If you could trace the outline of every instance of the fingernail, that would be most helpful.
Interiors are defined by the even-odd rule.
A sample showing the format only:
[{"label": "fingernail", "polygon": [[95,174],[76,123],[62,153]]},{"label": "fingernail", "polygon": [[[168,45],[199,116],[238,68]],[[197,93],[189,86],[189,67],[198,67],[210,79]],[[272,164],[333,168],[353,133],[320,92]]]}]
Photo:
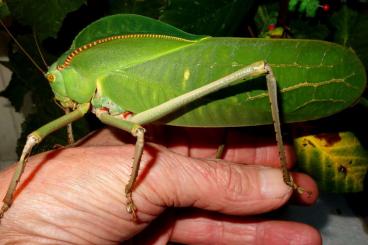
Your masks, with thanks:
[{"label": "fingernail", "polygon": [[289,187],[284,183],[282,174],[281,170],[272,168],[262,168],[260,172],[261,192],[262,196],[266,198],[281,198],[288,194],[290,192],[291,188]]}]

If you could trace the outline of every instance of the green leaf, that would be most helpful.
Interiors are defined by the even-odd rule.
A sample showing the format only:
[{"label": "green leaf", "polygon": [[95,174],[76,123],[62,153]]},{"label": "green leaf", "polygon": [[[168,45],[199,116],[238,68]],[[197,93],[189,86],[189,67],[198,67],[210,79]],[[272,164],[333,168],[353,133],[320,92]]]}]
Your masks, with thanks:
[{"label": "green leaf", "polygon": [[306,16],[310,17],[314,17],[316,14],[316,12],[320,4],[319,5],[319,0],[291,0],[289,3],[289,9],[290,11],[294,11],[299,3],[300,3],[298,11],[301,13],[306,13]]},{"label": "green leaf", "polygon": [[288,7],[290,11],[294,11],[296,9],[297,5],[299,2],[299,0],[290,0],[289,3]]},{"label": "green leaf", "polygon": [[0,0],[0,19],[1,19],[9,15],[10,15],[10,14],[7,4],[2,0]]},{"label": "green leaf", "polygon": [[160,16],[161,10],[165,7],[166,3],[166,1],[160,0],[151,0],[147,1],[137,0],[110,0],[110,14],[129,13],[141,15],[154,18],[158,18]]},{"label": "green leaf", "polygon": [[215,1],[211,0],[197,0],[193,1],[181,0],[169,0],[171,1],[157,0],[144,1],[138,0],[111,0],[110,13],[114,14],[121,13],[129,13],[142,15],[160,19],[160,20],[190,33],[218,36],[227,36],[233,34],[244,17],[249,11],[254,1],[252,0],[219,0]]},{"label": "green leaf", "polygon": [[78,9],[82,4],[86,3],[86,0],[50,0],[46,1],[40,0],[8,0],[7,3],[10,11],[15,19],[16,19],[21,23],[25,25],[32,26],[39,34],[39,39],[42,40],[48,37],[56,37],[59,30],[65,17],[68,13]]},{"label": "green leaf", "polygon": [[349,44],[349,40],[355,25],[359,24],[358,23],[358,13],[355,11],[350,9],[346,6],[344,5],[340,10],[332,15],[331,20],[332,25],[336,28],[336,31],[334,37],[334,41],[343,45],[346,46]]},{"label": "green leaf", "polygon": [[162,11],[160,18],[163,21],[191,33],[202,34],[216,36],[225,36],[233,34],[246,14],[247,14],[253,4],[253,0],[220,0],[216,1],[210,0],[197,0],[193,1],[183,0],[170,0],[168,4]]},{"label": "green leaf", "polygon": [[157,0],[144,1],[138,0],[111,0],[110,13],[114,14],[121,13],[129,13],[142,15],[160,19],[162,21],[170,24],[187,32],[192,33],[216,36],[228,36],[234,33],[238,26],[250,9],[254,1],[252,0],[219,0],[215,1],[211,0],[197,0],[193,1],[181,0],[169,0],[171,1]]},{"label": "green leaf", "polygon": [[350,132],[341,132],[339,133],[326,133],[299,137],[294,140],[298,162],[298,166],[303,171],[307,173],[313,177],[322,191],[341,193],[355,192],[359,192],[363,190],[364,183],[364,179],[368,169],[368,153],[363,147],[355,135]]},{"label": "green leaf", "polygon": [[293,38],[300,39],[311,39],[326,40],[326,39],[330,33],[330,31],[327,25],[323,23],[319,22],[316,22],[310,19],[304,19],[298,18],[300,19],[294,19],[290,24],[290,28],[292,32],[293,36]]},{"label": "green leaf", "polygon": [[319,6],[319,0],[302,0],[301,4],[300,5],[299,11],[302,12],[306,12],[306,16],[310,17],[314,17],[316,14],[317,9]]},{"label": "green leaf", "polygon": [[333,27],[335,27],[335,33],[334,38],[336,43],[337,42],[348,47],[352,47],[360,58],[364,64],[367,69],[368,67],[368,32],[365,31],[368,25],[368,15],[366,14],[360,13],[345,6],[343,6],[340,10],[333,15],[330,20]]}]

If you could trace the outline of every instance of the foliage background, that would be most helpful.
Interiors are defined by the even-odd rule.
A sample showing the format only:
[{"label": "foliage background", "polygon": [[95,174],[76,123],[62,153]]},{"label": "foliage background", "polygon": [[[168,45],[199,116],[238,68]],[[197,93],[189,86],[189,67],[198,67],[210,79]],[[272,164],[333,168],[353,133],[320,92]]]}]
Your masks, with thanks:
[{"label": "foliage background", "polygon": [[[126,0],[51,0],[47,1],[37,0],[0,0],[0,16],[19,41],[39,65],[43,63],[35,44],[35,35],[48,65],[49,65],[63,52],[68,49],[73,39],[80,30],[92,22],[104,16],[119,13],[135,13],[159,19],[191,33],[219,36],[298,38],[319,39],[335,42],[353,48],[366,67],[368,67],[368,6],[367,1],[309,0],[263,0],[259,1],[249,0]],[[18,144],[18,154],[22,149],[27,135],[34,130],[48,122],[62,115],[63,111],[54,103],[52,91],[41,74],[20,51],[12,42],[9,47],[9,62],[1,62],[13,71],[12,79],[8,87],[0,95],[8,98],[18,112],[23,104],[24,95],[31,93],[33,104],[33,109],[22,126],[23,132]],[[306,128],[318,133],[351,131],[360,138],[363,145],[367,146],[367,121],[360,116],[367,111],[358,106],[337,115],[317,122],[293,126],[296,135],[304,134]],[[46,151],[57,144],[67,145],[65,130],[61,130],[46,138],[43,143],[35,148],[34,152]],[[87,134],[90,130],[101,126],[93,116],[90,115],[74,124],[75,134],[77,139]],[[330,8],[327,12],[323,8],[327,3]]]},{"label": "foliage background", "polygon": [[[284,36],[295,38],[323,39],[340,43],[344,45],[353,47],[364,63],[368,67],[368,32],[364,31],[368,24],[367,5],[358,1],[349,1],[349,6],[337,1],[328,1],[330,5],[330,11],[326,12],[316,5],[316,1],[294,1],[294,11],[288,10],[288,1],[219,0],[197,0],[193,1],[183,0],[111,0],[107,1],[91,0],[51,0],[47,1],[37,0],[9,0],[0,2],[0,18],[4,19],[12,32],[39,65],[43,63],[36,48],[33,32],[37,37],[46,60],[49,65],[63,52],[68,49],[74,37],[84,27],[103,16],[119,13],[134,13],[148,16],[159,19],[191,33],[218,36],[267,36],[269,32],[268,28],[272,24],[276,24],[285,30]],[[4,64],[14,72],[9,86],[0,95],[7,97],[18,112],[22,106],[24,95],[30,91],[34,105],[32,114],[28,115],[26,121],[23,125],[23,133],[19,143],[19,152],[27,134],[33,130],[59,116],[63,113],[54,103],[51,91],[44,78],[13,44],[9,49],[10,62]],[[65,133],[61,130],[44,141],[35,151],[43,151],[50,148],[55,144],[66,144]],[[96,127],[97,121],[91,118],[87,120],[82,120],[74,125],[77,138],[87,133],[92,128]],[[314,17],[308,17],[305,6],[314,9]]]},{"label": "foliage background", "polygon": [[[73,39],[80,30],[92,22],[104,16],[119,13],[135,13],[159,19],[191,33],[218,36],[262,37],[297,38],[320,39],[338,43],[353,48],[364,64],[368,68],[368,5],[366,1],[353,0],[349,1],[331,0],[262,0],[258,1],[250,0],[99,0],[5,0],[0,0],[0,17],[19,41],[39,65],[43,63],[35,44],[34,36],[36,36],[48,66],[62,53],[68,49]],[[62,115],[63,111],[54,103],[51,90],[43,76],[22,53],[14,43],[10,42],[9,47],[9,62],[1,62],[13,71],[12,79],[6,90],[0,92],[0,96],[7,97],[16,110],[20,110],[23,104],[24,96],[30,92],[33,102],[32,113],[26,116],[26,121],[22,124],[23,131],[18,143],[18,153],[20,152],[29,133],[48,122]],[[368,121],[360,116],[367,113],[365,108],[357,106],[338,115],[315,122],[311,122],[293,126],[294,135],[303,135],[306,130],[318,133],[330,133],[346,131],[353,132],[367,149],[368,130],[366,126]],[[85,135],[91,130],[101,126],[93,116],[88,116],[72,125],[77,139]],[[66,145],[66,130],[60,130],[45,139],[42,143],[34,149],[34,153],[50,149],[56,144]],[[363,215],[368,215],[364,207],[364,202],[357,200],[362,196],[350,196],[355,202],[360,204]],[[329,7],[328,11],[322,10],[327,3]]]}]

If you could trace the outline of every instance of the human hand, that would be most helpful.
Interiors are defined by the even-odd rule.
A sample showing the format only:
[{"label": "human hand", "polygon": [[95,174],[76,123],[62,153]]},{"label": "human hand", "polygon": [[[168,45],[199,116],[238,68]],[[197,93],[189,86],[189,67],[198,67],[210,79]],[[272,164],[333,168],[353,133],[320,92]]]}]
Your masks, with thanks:
[{"label": "human hand", "polygon": [[[17,191],[13,206],[5,213],[0,225],[0,243],[12,242],[60,244],[117,244],[121,241],[132,240],[138,244],[165,244],[169,241],[182,243],[209,244],[221,243],[226,244],[321,244],[320,234],[314,228],[300,223],[262,219],[255,216],[278,208],[287,202],[293,192],[283,182],[281,170],[259,165],[278,167],[278,153],[276,147],[263,139],[245,138],[244,133],[229,130],[226,137],[219,130],[166,128],[147,131],[153,133],[148,138],[161,144],[146,143],[138,179],[133,192],[133,199],[138,209],[139,223],[134,223],[125,209],[124,187],[129,177],[133,152],[130,136],[110,129],[106,129],[96,133],[76,147],[56,150],[31,157]],[[315,201],[318,194],[315,184],[308,176],[298,174],[293,176],[298,184],[314,193],[310,198],[304,195],[298,200],[303,203],[311,203]],[[4,195],[14,169],[10,168],[0,174],[0,194]],[[225,139],[227,147],[223,160],[213,160],[218,146]],[[291,149],[287,147],[288,162],[295,161]]]}]

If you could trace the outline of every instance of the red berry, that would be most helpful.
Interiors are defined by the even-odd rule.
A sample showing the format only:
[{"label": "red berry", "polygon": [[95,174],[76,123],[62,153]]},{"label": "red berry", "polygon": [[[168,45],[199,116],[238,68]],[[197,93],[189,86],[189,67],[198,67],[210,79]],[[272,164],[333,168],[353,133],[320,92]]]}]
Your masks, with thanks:
[{"label": "red berry", "polygon": [[269,25],[268,26],[268,30],[271,31],[275,29],[276,28],[276,24],[271,24]]},{"label": "red berry", "polygon": [[330,5],[329,4],[326,4],[322,5],[322,7],[323,11],[328,12],[330,9]]}]

